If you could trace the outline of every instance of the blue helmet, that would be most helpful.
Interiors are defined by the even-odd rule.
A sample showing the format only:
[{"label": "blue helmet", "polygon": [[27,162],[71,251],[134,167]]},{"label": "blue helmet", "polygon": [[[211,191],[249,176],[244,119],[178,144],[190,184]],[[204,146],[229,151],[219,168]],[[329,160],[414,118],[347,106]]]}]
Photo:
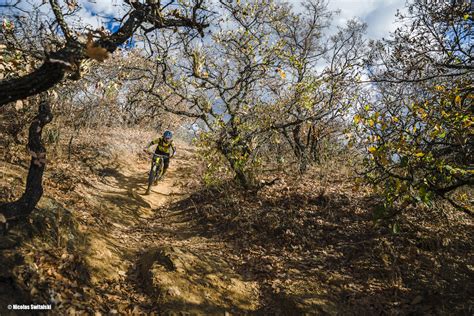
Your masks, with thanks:
[{"label": "blue helmet", "polygon": [[164,132],[163,137],[167,139],[171,139],[172,137],[173,136],[171,131],[168,130]]}]

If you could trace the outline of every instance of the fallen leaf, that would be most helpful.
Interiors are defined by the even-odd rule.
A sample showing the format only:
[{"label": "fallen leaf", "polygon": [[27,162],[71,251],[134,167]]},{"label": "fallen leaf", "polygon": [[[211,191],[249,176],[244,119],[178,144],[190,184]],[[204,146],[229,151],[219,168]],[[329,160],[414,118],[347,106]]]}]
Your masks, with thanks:
[{"label": "fallen leaf", "polygon": [[89,58],[102,62],[109,57],[109,53],[105,48],[98,46],[96,46],[94,42],[91,34],[89,34],[86,46],[86,54]]}]

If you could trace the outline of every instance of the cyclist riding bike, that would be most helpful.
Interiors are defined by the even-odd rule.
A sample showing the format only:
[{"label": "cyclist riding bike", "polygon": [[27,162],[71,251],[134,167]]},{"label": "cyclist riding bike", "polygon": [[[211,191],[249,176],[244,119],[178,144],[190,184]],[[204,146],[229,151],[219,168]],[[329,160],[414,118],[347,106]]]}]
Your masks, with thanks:
[{"label": "cyclist riding bike", "polygon": [[156,155],[161,155],[166,156],[164,159],[164,167],[162,173],[162,178],[164,176],[169,166],[169,162],[170,158],[174,156],[176,152],[172,139],[172,132],[168,130],[164,132],[163,136],[153,140],[143,149],[148,152],[149,147],[153,146],[153,145],[157,144],[155,152]]}]

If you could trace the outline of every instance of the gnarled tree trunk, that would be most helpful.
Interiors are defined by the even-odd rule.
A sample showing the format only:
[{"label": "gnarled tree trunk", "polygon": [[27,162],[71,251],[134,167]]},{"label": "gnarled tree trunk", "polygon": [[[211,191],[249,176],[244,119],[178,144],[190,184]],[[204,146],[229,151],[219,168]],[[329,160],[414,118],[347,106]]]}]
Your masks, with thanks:
[{"label": "gnarled tree trunk", "polygon": [[53,87],[63,79],[66,69],[65,65],[58,63],[54,63],[48,60],[37,70],[23,77],[0,81],[0,106],[16,100],[20,100],[43,92]]},{"label": "gnarled tree trunk", "polygon": [[[56,16],[56,20],[61,27],[67,40],[64,47],[55,52],[51,53],[42,66],[31,73],[22,77],[4,80],[0,80],[0,107],[11,102],[29,97],[44,92],[58,84],[64,77],[67,70],[75,70],[78,72],[81,62],[90,58],[100,60],[88,53],[86,44],[74,39],[65,22],[59,6],[55,1],[51,1],[52,8]],[[145,4],[137,1],[125,1],[134,9],[127,15],[127,19],[116,32],[108,36],[101,37],[91,45],[105,49],[107,52],[112,53],[121,45],[125,43],[144,22],[154,25],[146,31],[150,32],[154,29],[170,29],[180,27],[184,27],[197,29],[203,37],[204,36],[203,29],[209,26],[209,24],[199,22],[196,12],[201,9],[202,1],[196,2],[193,11],[192,17],[170,15],[164,18],[150,12],[150,8],[154,7],[160,1],[150,1]],[[75,76],[76,79],[81,76]]]},{"label": "gnarled tree trunk", "polygon": [[[242,161],[239,161],[238,155],[249,156],[251,153],[249,146],[247,145],[245,141],[241,140],[236,143],[231,142],[239,136],[236,130],[233,127],[228,130],[223,131],[220,139],[218,140],[217,145],[218,150],[222,153],[229,163],[231,168],[235,174],[235,178],[236,178],[240,185],[247,189],[251,187],[253,180],[248,173],[244,170]],[[231,126],[232,122],[228,124]]]},{"label": "gnarled tree trunk", "polygon": [[49,103],[45,97],[40,101],[39,112],[32,122],[29,129],[29,133],[28,148],[32,157],[31,160],[26,185],[25,191],[23,194],[17,201],[0,204],[0,213],[8,220],[26,217],[32,212],[42,196],[43,193],[42,180],[46,162],[46,150],[41,139],[43,127],[52,120],[52,115]]}]

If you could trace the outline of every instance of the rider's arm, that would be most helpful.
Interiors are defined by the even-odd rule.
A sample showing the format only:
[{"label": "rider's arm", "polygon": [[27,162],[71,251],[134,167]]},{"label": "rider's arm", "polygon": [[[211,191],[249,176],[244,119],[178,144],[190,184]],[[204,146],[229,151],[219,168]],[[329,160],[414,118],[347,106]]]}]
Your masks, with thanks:
[{"label": "rider's arm", "polygon": [[173,142],[171,145],[171,147],[173,152],[172,156],[174,156],[176,152],[176,149]]},{"label": "rider's arm", "polygon": [[151,141],[144,149],[144,150],[148,150],[152,145],[153,147],[153,145],[158,143],[159,139],[155,139]]},{"label": "rider's arm", "polygon": [[158,144],[161,138],[158,138],[153,140],[149,143],[152,144],[149,146],[156,144]]}]

